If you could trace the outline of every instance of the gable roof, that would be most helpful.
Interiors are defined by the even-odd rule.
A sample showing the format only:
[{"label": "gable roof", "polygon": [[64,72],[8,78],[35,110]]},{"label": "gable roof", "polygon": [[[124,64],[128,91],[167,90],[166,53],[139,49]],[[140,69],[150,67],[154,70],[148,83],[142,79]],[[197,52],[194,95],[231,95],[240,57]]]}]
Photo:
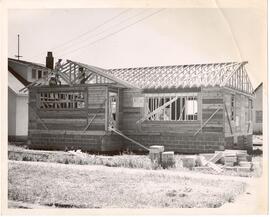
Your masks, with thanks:
[{"label": "gable roof", "polygon": [[263,83],[262,81],[255,89],[253,92],[254,94],[256,92],[262,87]]},{"label": "gable roof", "polygon": [[176,88],[194,87],[223,86],[225,85],[224,81],[230,77],[238,68],[246,64],[248,62],[230,62],[228,63],[221,63],[199,64],[184,65],[164,66],[148,67],[130,68],[112,69],[106,70],[106,73],[126,81],[127,82],[136,86],[141,89]]},{"label": "gable roof", "polygon": [[8,58],[8,61],[16,62],[17,63],[32,67],[38,68],[45,69],[49,70],[49,68],[48,68],[43,64],[31,62],[27,61],[14,59],[12,58]]},{"label": "gable roof", "polygon": [[21,82],[9,71],[8,72],[8,87],[12,90],[18,95],[27,95],[27,93],[24,93],[20,92],[21,89],[25,87],[25,85]]},{"label": "gable roof", "polygon": [[10,66],[8,66],[8,71],[15,77],[25,86],[29,85],[31,82],[29,82],[18,73]]},{"label": "gable roof", "polygon": [[[67,73],[74,73],[74,78],[78,77],[79,68],[84,68],[89,77],[92,73],[93,74],[102,78],[107,78],[99,82],[97,78],[95,83],[116,83],[122,86],[130,88],[135,88],[144,90],[169,89],[175,89],[209,87],[223,87],[232,89],[252,95],[253,89],[247,73],[244,66],[248,62],[237,62],[217,63],[201,64],[181,65],[165,66],[145,67],[131,68],[109,69],[104,69],[78,62],[67,60],[60,70],[60,75],[63,74],[63,78],[69,77]],[[74,84],[79,81],[76,79],[73,81],[69,81],[70,85]],[[91,82],[95,82],[92,79]]]}]

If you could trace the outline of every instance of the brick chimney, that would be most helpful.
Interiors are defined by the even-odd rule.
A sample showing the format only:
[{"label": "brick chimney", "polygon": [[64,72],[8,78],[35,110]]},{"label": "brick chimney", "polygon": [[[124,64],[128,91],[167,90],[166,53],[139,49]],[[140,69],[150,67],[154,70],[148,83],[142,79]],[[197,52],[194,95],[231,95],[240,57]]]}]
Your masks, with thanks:
[{"label": "brick chimney", "polygon": [[54,58],[52,54],[53,53],[49,51],[47,52],[46,63],[46,67],[52,69],[53,71],[54,67]]}]

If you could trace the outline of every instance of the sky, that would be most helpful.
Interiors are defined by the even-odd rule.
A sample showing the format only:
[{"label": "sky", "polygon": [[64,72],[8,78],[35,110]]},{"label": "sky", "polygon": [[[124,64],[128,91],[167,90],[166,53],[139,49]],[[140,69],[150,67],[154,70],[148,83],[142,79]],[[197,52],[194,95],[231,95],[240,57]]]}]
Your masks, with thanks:
[{"label": "sky", "polygon": [[45,64],[46,51],[52,51],[55,58],[68,59],[104,68],[113,68],[170,65],[240,61],[248,61],[247,70],[254,88],[266,77],[267,50],[266,41],[266,18],[265,9],[255,7],[234,8],[139,8],[73,9],[8,9],[8,56],[13,58],[17,53],[17,34],[20,34],[20,54],[24,60]]}]

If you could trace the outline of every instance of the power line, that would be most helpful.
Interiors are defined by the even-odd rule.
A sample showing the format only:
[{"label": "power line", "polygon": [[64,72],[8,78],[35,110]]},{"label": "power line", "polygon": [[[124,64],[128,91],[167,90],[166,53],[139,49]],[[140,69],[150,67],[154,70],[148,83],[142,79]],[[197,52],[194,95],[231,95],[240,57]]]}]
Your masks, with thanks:
[{"label": "power line", "polygon": [[52,49],[59,49],[57,48],[64,46],[62,45],[67,44],[84,36],[85,35],[89,34],[89,33],[93,32],[106,24],[114,20],[119,17],[123,14],[127,13],[127,12],[132,9],[127,9],[125,10],[113,17],[105,21],[99,25],[95,27],[94,28],[87,31],[77,36],[72,39],[68,40],[68,41],[57,46]]},{"label": "power line", "polygon": [[142,21],[160,12],[165,9],[162,9],[158,10],[158,11],[151,14],[143,18],[136,21],[137,22],[131,23],[131,24],[124,27],[112,33],[94,41],[89,44],[86,45],[70,51],[71,52],[67,52],[62,55],[63,56],[67,54],[73,53],[76,52],[76,51],[84,48],[94,44],[105,39],[122,31]]},{"label": "power line", "polygon": [[[136,17],[139,15],[140,15],[146,11],[144,10],[142,11],[141,11],[138,13],[132,16],[128,17],[123,20],[122,20],[119,22],[100,32],[96,34],[93,35],[93,37],[94,37],[98,36],[111,29],[111,28],[119,25],[126,22],[127,21]],[[84,40],[80,41],[80,43],[88,41],[88,40],[92,38],[87,38]],[[68,46],[65,48],[63,49],[65,50],[73,46],[73,42],[70,46]],[[59,53],[61,54],[61,50]],[[93,34],[89,35],[92,36],[92,35]]]},{"label": "power line", "polygon": [[[91,29],[71,39],[55,47],[51,48],[51,50],[59,49],[59,48],[64,46],[69,43],[82,37],[85,35],[89,34],[89,33],[93,32],[101,27],[114,20],[123,14],[124,14],[131,10],[132,9],[127,9],[112,17],[113,18],[108,19],[102,23]],[[34,54],[33,58],[39,55],[39,54],[35,55]]]}]

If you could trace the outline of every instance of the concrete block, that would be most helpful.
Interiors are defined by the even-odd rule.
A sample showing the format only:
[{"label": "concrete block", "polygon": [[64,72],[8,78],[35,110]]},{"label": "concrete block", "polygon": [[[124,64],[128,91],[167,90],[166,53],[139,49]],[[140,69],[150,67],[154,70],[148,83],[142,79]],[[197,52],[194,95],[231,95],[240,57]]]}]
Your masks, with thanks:
[{"label": "concrete block", "polygon": [[174,152],[172,151],[166,151],[168,152],[163,152],[161,155],[161,166],[164,168],[174,167],[175,165]]},{"label": "concrete block", "polygon": [[159,153],[164,151],[164,146],[154,145],[149,147],[150,151],[150,152],[155,153]]},{"label": "concrete block", "polygon": [[196,156],[187,156],[183,158],[182,159],[183,167],[191,169],[194,167],[195,167],[196,163]]}]

